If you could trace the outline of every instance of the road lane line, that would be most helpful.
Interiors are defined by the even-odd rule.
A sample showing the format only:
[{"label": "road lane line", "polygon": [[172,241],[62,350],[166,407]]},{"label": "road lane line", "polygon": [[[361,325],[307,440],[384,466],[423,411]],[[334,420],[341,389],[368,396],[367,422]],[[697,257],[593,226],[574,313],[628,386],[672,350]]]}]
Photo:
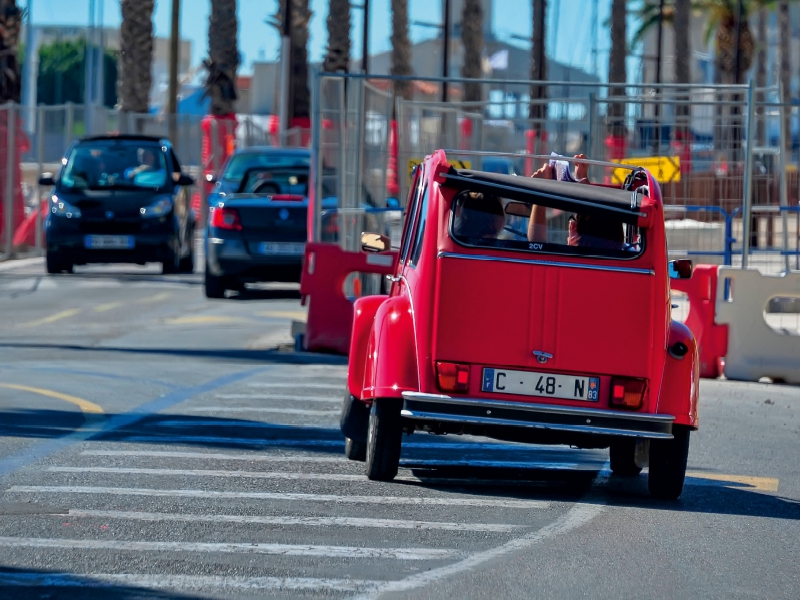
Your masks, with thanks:
[{"label": "road lane line", "polygon": [[285,318],[298,320],[303,321],[307,320],[307,311],[262,311],[255,314],[259,316],[274,318]]},{"label": "road lane line", "polygon": [[[262,401],[281,400],[312,402],[323,402],[341,404],[343,399],[337,397],[315,396],[291,395],[255,394],[214,394],[217,399],[249,399]],[[209,407],[223,411],[227,410],[234,411],[240,410],[240,407]]]},{"label": "road lane line", "polygon": [[301,472],[262,472],[227,470],[179,469],[166,469],[115,467],[49,467],[47,471],[55,473],[92,473],[153,475],[162,476],[183,476],[262,479],[305,480],[344,481],[367,481],[364,475],[344,474],[311,473]]},{"label": "road lane line", "polygon": [[[275,430],[276,429],[295,429],[304,425],[285,424],[275,423],[244,421],[216,420],[212,419],[198,420],[190,420],[170,419],[168,420],[158,421],[155,425],[168,428],[186,428],[195,429],[203,427],[226,427]],[[318,431],[324,430],[335,431],[339,431],[339,427],[320,427],[312,424]]]},{"label": "road lane line", "polygon": [[262,374],[271,367],[255,367],[221,376],[199,385],[175,389],[164,395],[153,399],[135,407],[132,412],[118,414],[108,418],[104,424],[101,432],[84,428],[66,436],[58,438],[52,438],[0,459],[0,480],[10,474],[36,461],[66,449],[77,443],[101,433],[106,434],[117,431],[142,420],[153,414],[172,407],[189,399],[225,386],[237,383],[256,374]]},{"label": "road lane line", "polygon": [[169,292],[163,292],[158,294],[140,299],[135,302],[138,304],[146,304],[159,302],[170,298],[173,295]]},{"label": "road lane line", "polygon": [[187,410],[194,412],[248,412],[271,413],[316,416],[322,416],[339,415],[341,410],[326,410],[298,409],[280,408],[276,407],[272,408],[263,407],[247,408],[212,407],[187,408]]},{"label": "road lane line", "polygon": [[320,545],[301,545],[266,543],[218,543],[130,541],[78,539],[30,538],[0,537],[0,547],[13,548],[34,548],[103,550],[157,552],[241,553],[292,556],[307,556],[333,558],[384,558],[402,560],[422,560],[445,559],[461,553],[454,550],[444,549],[409,548],[372,548]]},{"label": "road lane line", "polygon": [[0,383],[0,387],[22,391],[53,398],[65,401],[74,405],[78,406],[83,413],[98,415],[104,414],[103,409],[98,405],[87,400],[78,397],[65,394],[51,390],[23,385]]},{"label": "road lane line", "polygon": [[123,302],[110,302],[112,303],[101,304],[92,308],[93,312],[101,313],[109,311],[119,307],[123,305]]},{"label": "road lane line", "polygon": [[[566,533],[589,523],[603,511],[605,505],[595,490],[590,490],[582,499],[583,503],[576,504],[564,515],[544,527],[491,549],[473,554],[460,561],[409,576],[403,579],[381,583],[378,588],[358,596],[353,600],[373,600],[385,593],[404,592],[425,587],[430,584],[467,571],[471,571],[491,561],[495,561],[504,556],[526,550],[546,540]],[[608,479],[610,472],[607,464],[595,481],[594,486],[600,485]]]},{"label": "road lane line", "polygon": [[148,589],[201,591],[208,588],[219,588],[223,590],[258,590],[332,592],[362,592],[376,587],[378,582],[354,579],[303,578],[289,577],[253,577],[158,574],[91,574],[55,573],[0,573],[0,586],[16,587],[95,588],[115,588],[125,586]]},{"label": "road lane line", "polygon": [[293,382],[295,383],[277,383],[253,382],[247,384],[248,387],[259,388],[281,388],[304,389],[326,389],[334,391],[338,394],[343,394],[343,383],[339,384],[304,383]]},{"label": "road lane line", "polygon": [[[764,491],[777,492],[779,485],[779,479],[774,478],[735,475],[723,474],[717,474],[693,471],[686,471],[686,477],[690,478],[707,480],[729,484],[724,486],[735,489],[743,489],[748,488],[759,491]],[[690,485],[694,482],[687,481]]]},{"label": "road lane line", "polygon": [[175,521],[180,522],[200,522],[277,525],[282,526],[323,526],[362,527],[392,529],[432,530],[478,532],[493,533],[506,533],[520,529],[522,526],[506,524],[436,522],[408,520],[344,517],[298,517],[286,515],[274,516],[226,515],[214,514],[210,515],[124,511],[84,510],[72,509],[68,512],[70,517],[130,520],[153,522]]},{"label": "road lane line", "polygon": [[244,499],[321,502],[351,504],[376,504],[426,506],[453,506],[487,508],[547,509],[550,503],[536,500],[502,499],[486,497],[465,498],[460,495],[444,497],[420,497],[374,496],[319,494],[262,492],[239,492],[179,489],[175,490],[161,489],[83,486],[12,486],[5,491],[9,493],[26,493],[39,494],[43,493],[106,494],[110,495],[208,499]]},{"label": "road lane line", "polygon": [[72,317],[80,313],[81,309],[76,308],[72,309],[68,309],[43,318],[22,323],[16,326],[22,328],[35,327],[56,322],[60,320]]},{"label": "road lane line", "polygon": [[253,321],[247,318],[230,316],[208,315],[196,315],[192,316],[186,316],[168,319],[163,322],[169,325],[203,325],[224,324],[249,323]]}]

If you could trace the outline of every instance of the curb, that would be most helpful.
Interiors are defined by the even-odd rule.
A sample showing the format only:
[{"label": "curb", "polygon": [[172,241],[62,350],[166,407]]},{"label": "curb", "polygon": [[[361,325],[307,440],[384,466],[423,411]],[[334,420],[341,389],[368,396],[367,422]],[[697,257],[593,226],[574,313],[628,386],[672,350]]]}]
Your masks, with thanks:
[{"label": "curb", "polygon": [[35,258],[17,259],[13,259],[2,262],[0,262],[0,272],[8,271],[28,266],[39,265],[44,265],[44,257],[37,257]]}]

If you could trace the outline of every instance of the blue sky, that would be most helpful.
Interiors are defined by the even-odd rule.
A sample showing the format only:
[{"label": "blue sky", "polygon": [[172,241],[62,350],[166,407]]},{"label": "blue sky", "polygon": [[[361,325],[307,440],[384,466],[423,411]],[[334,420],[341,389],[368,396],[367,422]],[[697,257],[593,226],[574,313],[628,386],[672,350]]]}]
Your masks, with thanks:
[{"label": "blue sky", "polygon": [[[591,66],[591,0],[563,0],[549,3],[550,54],[560,61],[587,69]],[[278,57],[279,41],[277,30],[264,22],[277,11],[278,0],[238,0],[240,48],[243,58],[241,73],[249,73],[253,60],[274,60]],[[531,0],[495,0],[494,19],[495,32],[501,38],[525,47],[525,42],[510,40],[511,35],[531,36]],[[33,0],[33,24],[56,24],[85,25],[89,18],[89,0]],[[192,64],[197,65],[205,55],[207,47],[207,28],[210,0],[182,0],[181,36],[193,41]],[[372,53],[390,49],[390,0],[371,0],[370,49]],[[310,0],[313,15],[310,25],[309,51],[312,62],[323,57],[326,39],[327,0]],[[437,0],[409,0],[410,20],[441,22],[441,2]],[[602,53],[610,44],[607,30],[602,24],[607,20],[610,0],[599,0],[598,46],[601,52],[598,62],[604,74],[607,54]],[[168,36],[171,0],[157,0],[154,23],[157,36]],[[118,0],[95,0],[104,6],[104,21],[107,26],[118,26],[121,18]],[[353,54],[359,57],[361,48],[361,10],[353,9]],[[411,32],[414,41],[432,36],[432,29],[413,26]],[[68,2],[69,10],[64,10]]]}]

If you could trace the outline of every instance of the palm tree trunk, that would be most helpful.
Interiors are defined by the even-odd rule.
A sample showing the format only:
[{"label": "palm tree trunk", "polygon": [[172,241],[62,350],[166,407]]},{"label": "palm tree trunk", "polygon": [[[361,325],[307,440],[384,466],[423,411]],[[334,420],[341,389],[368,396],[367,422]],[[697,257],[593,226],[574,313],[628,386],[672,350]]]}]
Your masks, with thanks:
[{"label": "palm tree trunk", "polygon": [[328,45],[322,68],[326,72],[349,72],[351,42],[350,37],[351,19],[350,0],[330,0],[327,21]]},{"label": "palm tree trunk", "polygon": [[[624,96],[626,92],[625,84],[627,80],[626,62],[627,54],[627,12],[625,0],[612,0],[610,33],[611,45],[609,56],[609,95],[619,97]],[[622,137],[626,134],[625,122],[626,102],[611,102],[608,107],[608,123],[610,136]]]},{"label": "palm tree trunk", "polygon": [[120,109],[127,112],[146,113],[148,109],[152,78],[151,70],[153,51],[153,31],[152,18],[155,4],[154,0],[121,0],[122,23],[120,29],[120,45],[117,90]]},{"label": "palm tree trunk", "polygon": [[[464,50],[464,59],[461,76],[465,78],[479,79],[482,75],[481,53],[484,45],[483,30],[483,12],[481,0],[465,0],[462,15],[462,42]],[[465,83],[464,88],[464,100],[468,102],[479,102],[482,98],[481,84],[476,83]]]},{"label": "palm tree trunk", "polygon": [[[788,105],[791,101],[791,35],[789,2],[783,1],[778,3],[779,48],[779,78],[782,88],[782,93],[781,102]],[[780,125],[782,126],[787,146],[780,151],[791,154],[790,109],[785,107],[784,112],[785,117]]]},{"label": "palm tree trunk", "polygon": [[[547,71],[546,42],[546,22],[547,0],[534,0],[532,14],[533,18],[532,31],[531,80],[536,81],[544,81],[548,80]],[[543,85],[531,85],[530,117],[536,138],[535,154],[544,151],[539,145],[542,141],[547,115],[547,88]]]},{"label": "palm tree trunk", "polygon": [[[398,76],[409,76],[413,73],[411,65],[411,47],[409,33],[408,0],[391,0],[392,22],[391,42],[392,46],[391,63],[391,74]],[[394,94],[409,100],[413,95],[412,87],[408,81],[394,81]]]},{"label": "palm tree trunk", "polygon": [[19,104],[21,97],[21,71],[18,62],[18,50],[22,20],[22,12],[17,6],[15,0],[0,0],[0,27],[4,33],[0,38],[0,103],[14,102]]},{"label": "palm tree trunk", "polygon": [[[673,20],[675,67],[675,83],[691,84],[691,71],[690,67],[691,47],[690,24],[691,0],[675,0]],[[681,143],[688,144],[690,109],[687,89],[679,89],[676,107],[677,130],[676,135]]]},{"label": "palm tree trunk", "polygon": [[211,10],[208,33],[209,58],[203,62],[208,72],[205,84],[207,94],[211,99],[210,113],[215,116],[229,115],[235,112],[234,103],[237,98],[236,83],[236,73],[239,65],[238,36],[238,24],[236,14],[236,0],[211,0]]},{"label": "palm tree trunk", "polygon": [[[765,88],[767,84],[767,52],[768,48],[767,31],[767,21],[769,13],[767,7],[761,6],[758,11],[757,24],[756,59],[755,86],[760,89]],[[763,104],[765,97],[763,92],[758,92],[756,99],[757,102],[756,139],[759,146],[764,146],[766,143],[766,129],[764,119],[764,108]]]}]

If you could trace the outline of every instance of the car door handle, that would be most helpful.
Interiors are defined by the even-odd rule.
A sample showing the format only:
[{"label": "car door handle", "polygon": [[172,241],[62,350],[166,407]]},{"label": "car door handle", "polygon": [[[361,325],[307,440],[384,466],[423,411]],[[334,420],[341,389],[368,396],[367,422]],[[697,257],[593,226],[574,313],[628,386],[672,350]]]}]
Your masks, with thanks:
[{"label": "car door handle", "polygon": [[396,283],[400,281],[402,279],[399,276],[385,275],[386,279],[393,283]]}]

